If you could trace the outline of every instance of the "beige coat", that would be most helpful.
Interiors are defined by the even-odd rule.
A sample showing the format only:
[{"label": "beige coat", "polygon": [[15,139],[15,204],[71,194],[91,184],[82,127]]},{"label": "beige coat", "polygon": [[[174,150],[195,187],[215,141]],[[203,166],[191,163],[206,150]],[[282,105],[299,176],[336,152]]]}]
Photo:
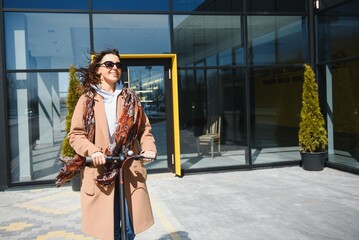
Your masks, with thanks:
[{"label": "beige coat", "polygon": [[[95,183],[94,180],[103,171],[102,167],[86,167],[82,173],[81,200],[83,231],[88,234],[104,240],[112,240],[114,236],[114,183],[106,189]],[[126,198],[135,233],[137,234],[147,229],[154,223],[150,201],[145,181],[147,177],[146,170],[141,162],[132,160],[124,164],[124,177],[126,181],[124,186]],[[84,95],[80,97],[75,109],[72,120],[71,127],[69,134],[69,141],[74,150],[81,156],[89,156],[94,152],[101,150],[105,150],[109,141],[109,135],[103,99],[100,95],[95,94],[95,104],[94,108],[95,124],[95,142],[91,143],[86,137],[83,122],[83,109]],[[151,133],[151,127],[147,117],[144,113],[145,123],[141,128],[138,137],[142,150],[156,151],[155,141]],[[117,117],[122,110],[123,98],[122,94],[118,97],[117,110]],[[134,145],[133,149],[136,155],[139,150]]]}]

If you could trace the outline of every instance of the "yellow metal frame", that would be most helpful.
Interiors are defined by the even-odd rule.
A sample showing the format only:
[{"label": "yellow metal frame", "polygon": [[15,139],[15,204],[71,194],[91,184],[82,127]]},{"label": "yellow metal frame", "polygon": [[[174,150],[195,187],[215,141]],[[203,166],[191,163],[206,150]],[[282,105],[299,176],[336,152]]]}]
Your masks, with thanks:
[{"label": "yellow metal frame", "polygon": [[153,59],[157,58],[164,59],[171,59],[172,64],[171,68],[172,82],[172,94],[173,120],[174,148],[174,152],[173,157],[175,168],[175,174],[178,176],[182,176],[181,168],[180,153],[180,143],[179,120],[179,112],[178,105],[179,107],[178,98],[178,84],[177,61],[177,54],[121,54],[121,59]]}]

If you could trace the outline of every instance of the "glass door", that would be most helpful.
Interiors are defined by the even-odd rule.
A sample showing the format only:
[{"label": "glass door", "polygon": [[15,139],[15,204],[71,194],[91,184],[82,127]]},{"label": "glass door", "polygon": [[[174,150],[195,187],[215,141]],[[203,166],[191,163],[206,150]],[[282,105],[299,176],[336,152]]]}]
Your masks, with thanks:
[{"label": "glass door", "polygon": [[125,84],[139,95],[145,112],[150,121],[152,128],[152,134],[154,135],[158,152],[156,161],[145,164],[149,172],[174,170],[174,164],[172,160],[173,144],[171,130],[172,111],[170,94],[166,94],[171,92],[169,80],[170,68],[170,61],[163,59],[121,59],[125,66],[122,78]]}]

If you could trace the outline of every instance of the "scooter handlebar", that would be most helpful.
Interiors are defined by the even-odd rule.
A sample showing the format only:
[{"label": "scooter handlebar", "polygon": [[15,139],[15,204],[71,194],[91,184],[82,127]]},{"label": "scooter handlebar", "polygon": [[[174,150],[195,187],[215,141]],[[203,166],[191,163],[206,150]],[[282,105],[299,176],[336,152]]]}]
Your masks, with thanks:
[{"label": "scooter handlebar", "polygon": [[[123,161],[126,159],[139,160],[145,159],[146,157],[142,155],[133,155],[133,152],[131,151],[129,151],[126,158],[124,155],[125,154],[120,154],[120,156],[106,156],[106,162]],[[89,156],[87,157],[86,158],[86,164],[92,164],[93,162],[92,158],[93,157]],[[154,158],[150,158],[148,159],[153,159],[154,161]]]}]

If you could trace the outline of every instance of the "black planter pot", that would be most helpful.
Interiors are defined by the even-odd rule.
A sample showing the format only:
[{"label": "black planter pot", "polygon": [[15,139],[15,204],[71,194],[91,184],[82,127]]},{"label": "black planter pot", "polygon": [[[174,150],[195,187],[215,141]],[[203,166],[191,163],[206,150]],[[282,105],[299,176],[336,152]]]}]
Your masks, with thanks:
[{"label": "black planter pot", "polygon": [[312,153],[306,152],[301,152],[302,163],[302,167],[304,170],[313,171],[321,171],[323,170],[325,166],[325,162],[326,152],[316,152]]},{"label": "black planter pot", "polygon": [[72,190],[75,191],[80,191],[81,185],[81,181],[80,174],[77,174],[72,180],[71,178],[71,182]]}]

